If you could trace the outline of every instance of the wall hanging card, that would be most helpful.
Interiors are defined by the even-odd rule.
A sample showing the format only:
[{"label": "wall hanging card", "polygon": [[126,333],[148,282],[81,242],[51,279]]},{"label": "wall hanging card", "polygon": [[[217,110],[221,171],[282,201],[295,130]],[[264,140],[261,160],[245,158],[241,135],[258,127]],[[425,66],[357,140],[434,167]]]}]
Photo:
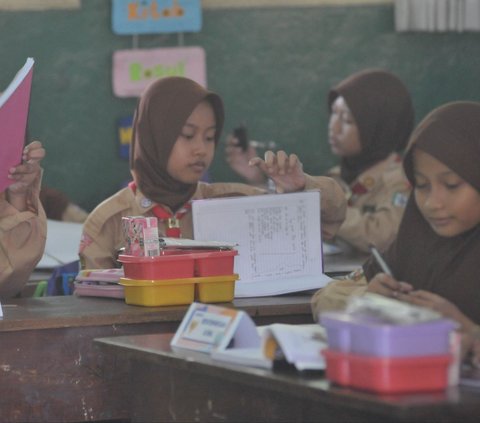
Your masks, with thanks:
[{"label": "wall hanging card", "polygon": [[4,190],[15,181],[8,179],[8,170],[21,162],[22,152],[25,141],[25,137],[29,106],[34,61],[32,58],[28,58],[24,66],[21,68],[5,91],[0,96],[0,130],[2,141],[0,145],[0,193]]},{"label": "wall hanging card", "polygon": [[192,303],[188,310],[171,342],[172,348],[177,348],[209,353],[215,350],[223,350],[233,345],[237,348],[260,347],[260,339],[255,324],[251,319],[244,311],[199,303]]},{"label": "wall hanging card", "polygon": [[180,76],[190,78],[206,88],[206,67],[205,52],[203,48],[199,47],[168,47],[170,48],[123,50],[116,51],[113,55],[113,91],[116,96],[121,97],[136,97],[140,96],[146,86],[154,80],[168,76]]},{"label": "wall hanging card", "polygon": [[120,35],[139,34],[189,32],[200,32],[202,24],[201,4],[200,0],[112,0],[112,26],[113,32]]}]

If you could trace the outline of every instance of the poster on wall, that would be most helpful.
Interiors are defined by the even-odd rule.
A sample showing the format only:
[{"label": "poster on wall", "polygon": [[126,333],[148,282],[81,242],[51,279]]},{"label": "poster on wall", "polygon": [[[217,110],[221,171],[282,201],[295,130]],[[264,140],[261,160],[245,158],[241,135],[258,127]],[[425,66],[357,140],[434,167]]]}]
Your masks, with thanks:
[{"label": "poster on wall", "polygon": [[189,32],[200,32],[202,24],[201,5],[201,0],[112,0],[112,29],[115,34],[122,35],[166,33]]},{"label": "poster on wall", "polygon": [[119,50],[113,53],[113,77],[112,81],[114,94],[118,97],[136,97],[140,96],[146,86],[154,80],[167,76],[180,76],[190,78],[206,88],[206,62],[204,49],[200,47],[166,47],[168,48],[124,50]]}]

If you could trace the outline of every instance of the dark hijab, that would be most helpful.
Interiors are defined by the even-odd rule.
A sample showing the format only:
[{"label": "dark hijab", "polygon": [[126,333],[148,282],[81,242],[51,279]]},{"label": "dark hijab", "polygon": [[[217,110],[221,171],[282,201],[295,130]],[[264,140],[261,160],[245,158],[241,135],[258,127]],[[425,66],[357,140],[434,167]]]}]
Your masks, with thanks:
[{"label": "dark hijab", "polygon": [[174,145],[187,119],[198,104],[205,99],[213,106],[216,122],[215,140],[217,144],[223,127],[224,119],[223,103],[220,97],[216,94],[207,90],[192,80],[181,77],[166,77],[155,81],[147,87],[140,99],[135,112],[133,123],[132,143],[130,153],[130,169],[134,170],[136,176],[135,181],[142,193],[156,203],[165,204],[175,211],[182,206],[192,197],[196,190],[198,184],[186,184],[173,179],[167,172],[167,163]]},{"label": "dark hijab", "polygon": [[[411,283],[415,289],[421,289],[433,292],[449,300],[476,323],[480,323],[480,278],[478,270],[480,258],[480,224],[467,232],[454,237],[443,237],[436,234],[420,213],[412,193],[410,197],[395,241],[385,254],[385,259],[390,266],[396,279]],[[404,162],[404,168],[409,181],[415,186],[412,152],[417,148],[433,156],[447,166],[480,193],[480,103],[468,102],[454,102],[435,109],[422,121],[412,135]],[[362,266],[369,281],[380,269],[371,258]]]},{"label": "dark hijab", "polygon": [[353,116],[359,131],[360,141],[362,149],[358,155],[341,158],[341,178],[349,184],[353,182],[359,174],[385,158],[394,151],[403,152],[414,125],[414,112],[410,95],[402,81],[390,72],[377,69],[367,69],[350,76],[331,89],[328,96],[328,106],[331,113],[333,103],[337,97],[342,96],[345,100]]}]

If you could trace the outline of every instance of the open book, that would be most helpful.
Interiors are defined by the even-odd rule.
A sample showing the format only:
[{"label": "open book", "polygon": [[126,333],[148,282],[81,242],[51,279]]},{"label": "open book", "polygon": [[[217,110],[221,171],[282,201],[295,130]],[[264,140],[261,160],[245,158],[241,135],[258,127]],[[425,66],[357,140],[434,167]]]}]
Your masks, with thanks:
[{"label": "open book", "polygon": [[274,324],[257,328],[250,316],[243,311],[209,304],[192,303],[182,321],[171,343],[173,351],[190,350],[209,354],[213,359],[236,364],[264,368],[272,368],[274,362],[285,361],[293,365],[299,370],[325,370],[325,362],[321,351],[327,347],[325,329],[318,324],[295,325],[287,324]]},{"label": "open book", "polygon": [[228,198],[198,200],[193,202],[192,207],[194,231],[194,239],[199,240],[236,243],[239,254],[235,259],[234,272],[240,275],[240,280],[236,282],[235,297],[249,297],[268,296],[321,288],[327,284],[331,279],[323,273],[322,248],[320,221],[320,191],[308,191],[288,194],[273,194]]},{"label": "open book", "polygon": [[0,130],[2,141],[0,144],[0,193],[4,190],[15,181],[8,179],[8,170],[12,167],[17,165],[21,162],[22,152],[25,141],[25,136],[30,98],[30,94],[34,61],[32,58],[28,58],[25,64],[19,71],[7,88],[0,96]]},{"label": "open book", "polygon": [[299,371],[310,370],[325,370],[326,364],[322,352],[327,346],[325,329],[318,324],[301,324],[297,325],[277,323],[257,328],[259,336],[259,345],[255,347],[244,348],[233,346],[229,348],[218,349],[211,352],[212,358],[216,360],[253,367],[272,368],[274,362],[284,361],[292,365]]}]

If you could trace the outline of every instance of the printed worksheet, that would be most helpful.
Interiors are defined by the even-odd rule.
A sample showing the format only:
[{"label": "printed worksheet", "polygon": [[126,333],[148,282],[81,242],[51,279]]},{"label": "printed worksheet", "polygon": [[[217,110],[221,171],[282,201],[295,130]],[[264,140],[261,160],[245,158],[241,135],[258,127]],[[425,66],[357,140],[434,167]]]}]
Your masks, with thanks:
[{"label": "printed worksheet", "polygon": [[266,296],[313,289],[322,287],[331,280],[323,273],[320,213],[320,191],[308,191],[296,193],[263,195],[201,200],[194,201],[192,206],[195,240],[230,242],[238,244],[239,255],[235,257],[234,271],[239,274],[240,279],[236,282],[235,297]]}]

